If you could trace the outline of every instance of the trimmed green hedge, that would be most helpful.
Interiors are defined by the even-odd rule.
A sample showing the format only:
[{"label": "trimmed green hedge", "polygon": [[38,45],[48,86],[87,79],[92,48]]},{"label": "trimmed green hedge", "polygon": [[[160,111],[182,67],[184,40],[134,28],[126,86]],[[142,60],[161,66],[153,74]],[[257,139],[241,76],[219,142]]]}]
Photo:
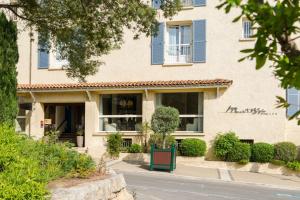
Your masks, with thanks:
[{"label": "trimmed green hedge", "polygon": [[286,166],[288,168],[295,171],[300,171],[300,162],[296,161],[292,161],[294,162],[288,162]]},{"label": "trimmed green hedge", "polygon": [[128,148],[128,152],[131,153],[140,153],[142,150],[141,145],[137,144],[133,144]]},{"label": "trimmed green hedge", "polygon": [[89,175],[95,168],[95,164],[89,156],[75,152],[76,151],[70,149],[63,144],[49,144],[42,141],[35,141],[27,137],[15,133],[14,129],[4,126],[0,126],[0,199],[11,199],[15,200],[34,199],[46,199],[45,195],[49,194],[46,188],[49,181],[65,176],[82,177]]},{"label": "trimmed green hedge", "polygon": [[295,160],[297,156],[297,149],[296,145],[290,142],[281,142],[274,145],[275,151],[274,159],[277,160],[281,160],[285,162],[291,162]]},{"label": "trimmed green hedge", "polygon": [[108,144],[107,149],[107,151],[111,157],[119,157],[119,155],[122,149],[122,136],[121,134],[117,132],[118,133],[112,133],[108,135],[107,144]]},{"label": "trimmed green hedge", "polygon": [[180,152],[182,156],[199,157],[204,155],[206,151],[206,144],[203,140],[197,139],[183,139],[180,145]]},{"label": "trimmed green hedge", "polygon": [[249,144],[238,142],[239,143],[235,143],[231,149],[229,151],[227,155],[227,161],[236,162],[240,162],[245,163],[247,161],[249,162],[251,154],[251,149],[250,144]]},{"label": "trimmed green hedge", "polygon": [[217,135],[216,139],[215,139],[213,147],[215,156],[221,160],[226,161],[228,156],[229,151],[233,148],[236,143],[240,143],[239,138],[232,132],[228,132],[228,133],[221,135],[222,134]]},{"label": "trimmed green hedge", "polygon": [[274,146],[270,144],[266,143],[254,143],[252,147],[252,151],[251,160],[255,162],[264,163],[269,162],[274,159]]}]

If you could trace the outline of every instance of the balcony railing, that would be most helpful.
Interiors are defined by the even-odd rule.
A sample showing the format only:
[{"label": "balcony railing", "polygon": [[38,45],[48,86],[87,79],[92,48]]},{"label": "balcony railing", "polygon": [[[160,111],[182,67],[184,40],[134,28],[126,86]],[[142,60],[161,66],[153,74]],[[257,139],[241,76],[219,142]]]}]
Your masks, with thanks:
[{"label": "balcony railing", "polygon": [[193,5],[193,0],[181,0],[181,5],[184,7],[188,7]]},{"label": "balcony railing", "polygon": [[167,53],[166,57],[165,62],[170,64],[177,63],[191,63],[192,59],[192,45],[190,44],[180,44],[176,45],[171,45],[167,46]]}]

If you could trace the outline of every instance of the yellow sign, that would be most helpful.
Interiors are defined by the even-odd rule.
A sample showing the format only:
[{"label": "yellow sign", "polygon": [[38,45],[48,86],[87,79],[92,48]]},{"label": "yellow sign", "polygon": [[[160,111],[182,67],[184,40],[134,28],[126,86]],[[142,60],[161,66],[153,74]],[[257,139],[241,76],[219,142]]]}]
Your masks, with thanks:
[{"label": "yellow sign", "polygon": [[51,125],[52,124],[52,120],[50,119],[45,119],[44,122],[45,125]]}]

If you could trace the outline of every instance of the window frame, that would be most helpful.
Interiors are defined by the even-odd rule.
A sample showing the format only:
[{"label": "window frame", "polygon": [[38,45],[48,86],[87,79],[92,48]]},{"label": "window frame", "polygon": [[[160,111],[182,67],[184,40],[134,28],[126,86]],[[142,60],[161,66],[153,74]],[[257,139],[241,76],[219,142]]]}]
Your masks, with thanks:
[{"label": "window frame", "polygon": [[[103,112],[103,95],[119,95],[117,94],[102,94],[100,95],[99,104],[99,113],[98,120],[99,118],[98,128],[98,132],[108,132],[106,133],[116,132],[129,133],[136,132],[136,133],[140,131],[117,131],[119,130],[113,131],[107,131],[103,129],[105,128],[101,128],[101,124],[100,121],[101,119],[110,118],[141,118],[143,122],[143,113],[142,113],[139,115],[132,114],[116,115],[104,115]],[[128,95],[141,95],[141,104],[143,104],[143,98],[142,93],[121,93],[119,94]],[[143,107],[141,111],[143,112]]]},{"label": "window frame", "polygon": [[[254,35],[254,31],[253,26],[251,22],[251,21],[246,18],[242,18],[242,39],[245,40],[250,40],[254,39],[251,37]],[[246,28],[250,29],[248,31],[250,32],[246,33],[245,30],[245,23],[249,24],[248,25],[248,27]],[[248,37],[245,37],[246,36]]]},{"label": "window frame", "polygon": [[[186,21],[182,22],[167,22],[165,25],[165,32],[164,41],[165,39],[164,46],[164,65],[173,65],[188,64],[192,64],[193,62],[193,26],[192,21]],[[173,27],[178,27],[178,39],[179,37],[178,44],[176,42],[176,45],[178,45],[178,49],[179,49],[176,56],[176,60],[179,60],[175,62],[170,61],[172,56],[169,53],[170,42],[170,38],[169,29]],[[188,45],[189,45],[190,53],[187,62],[182,62],[180,61],[181,51],[181,47]],[[189,44],[186,43],[182,43],[182,28],[180,27],[183,27],[186,26],[190,28],[190,40]]]},{"label": "window frame", "polygon": [[[296,105],[292,104],[288,107],[286,109],[286,117],[288,118],[292,116],[293,115],[289,115],[288,112],[288,110],[290,106],[294,106],[297,107],[297,110],[300,110],[300,91],[294,88],[290,88],[286,90],[286,98],[288,103],[290,102],[290,98],[292,98],[289,96],[293,96],[297,98],[297,100],[298,104]],[[289,93],[289,89],[294,89],[295,91],[295,93]],[[300,119],[300,116],[297,116],[299,117],[295,117],[298,119]]]},{"label": "window frame", "polygon": [[[170,93],[156,93],[155,105],[155,109],[156,108],[160,106],[164,106],[161,103],[161,96],[164,94],[184,93],[198,93],[198,114],[179,114],[179,118],[199,118],[198,125],[198,130],[196,131],[178,130],[175,131],[175,133],[204,133],[204,92],[174,92]],[[201,99],[202,101],[202,113],[201,115],[200,111]],[[202,123],[202,130],[199,130],[201,126],[201,121]],[[160,102],[158,102],[159,100]]]}]

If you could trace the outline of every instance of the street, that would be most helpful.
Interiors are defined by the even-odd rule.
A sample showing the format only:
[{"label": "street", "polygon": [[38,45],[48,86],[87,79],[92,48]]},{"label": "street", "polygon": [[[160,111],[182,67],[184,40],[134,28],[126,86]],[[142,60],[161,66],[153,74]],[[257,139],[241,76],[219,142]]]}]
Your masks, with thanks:
[{"label": "street", "polygon": [[203,179],[178,176],[162,172],[160,173],[149,173],[133,172],[118,170],[119,173],[123,173],[127,182],[129,191],[135,194],[137,200],[196,200],[200,199],[207,200],[271,200],[277,199],[284,200],[300,200],[300,191],[286,190],[267,187],[253,185],[247,184]]}]

